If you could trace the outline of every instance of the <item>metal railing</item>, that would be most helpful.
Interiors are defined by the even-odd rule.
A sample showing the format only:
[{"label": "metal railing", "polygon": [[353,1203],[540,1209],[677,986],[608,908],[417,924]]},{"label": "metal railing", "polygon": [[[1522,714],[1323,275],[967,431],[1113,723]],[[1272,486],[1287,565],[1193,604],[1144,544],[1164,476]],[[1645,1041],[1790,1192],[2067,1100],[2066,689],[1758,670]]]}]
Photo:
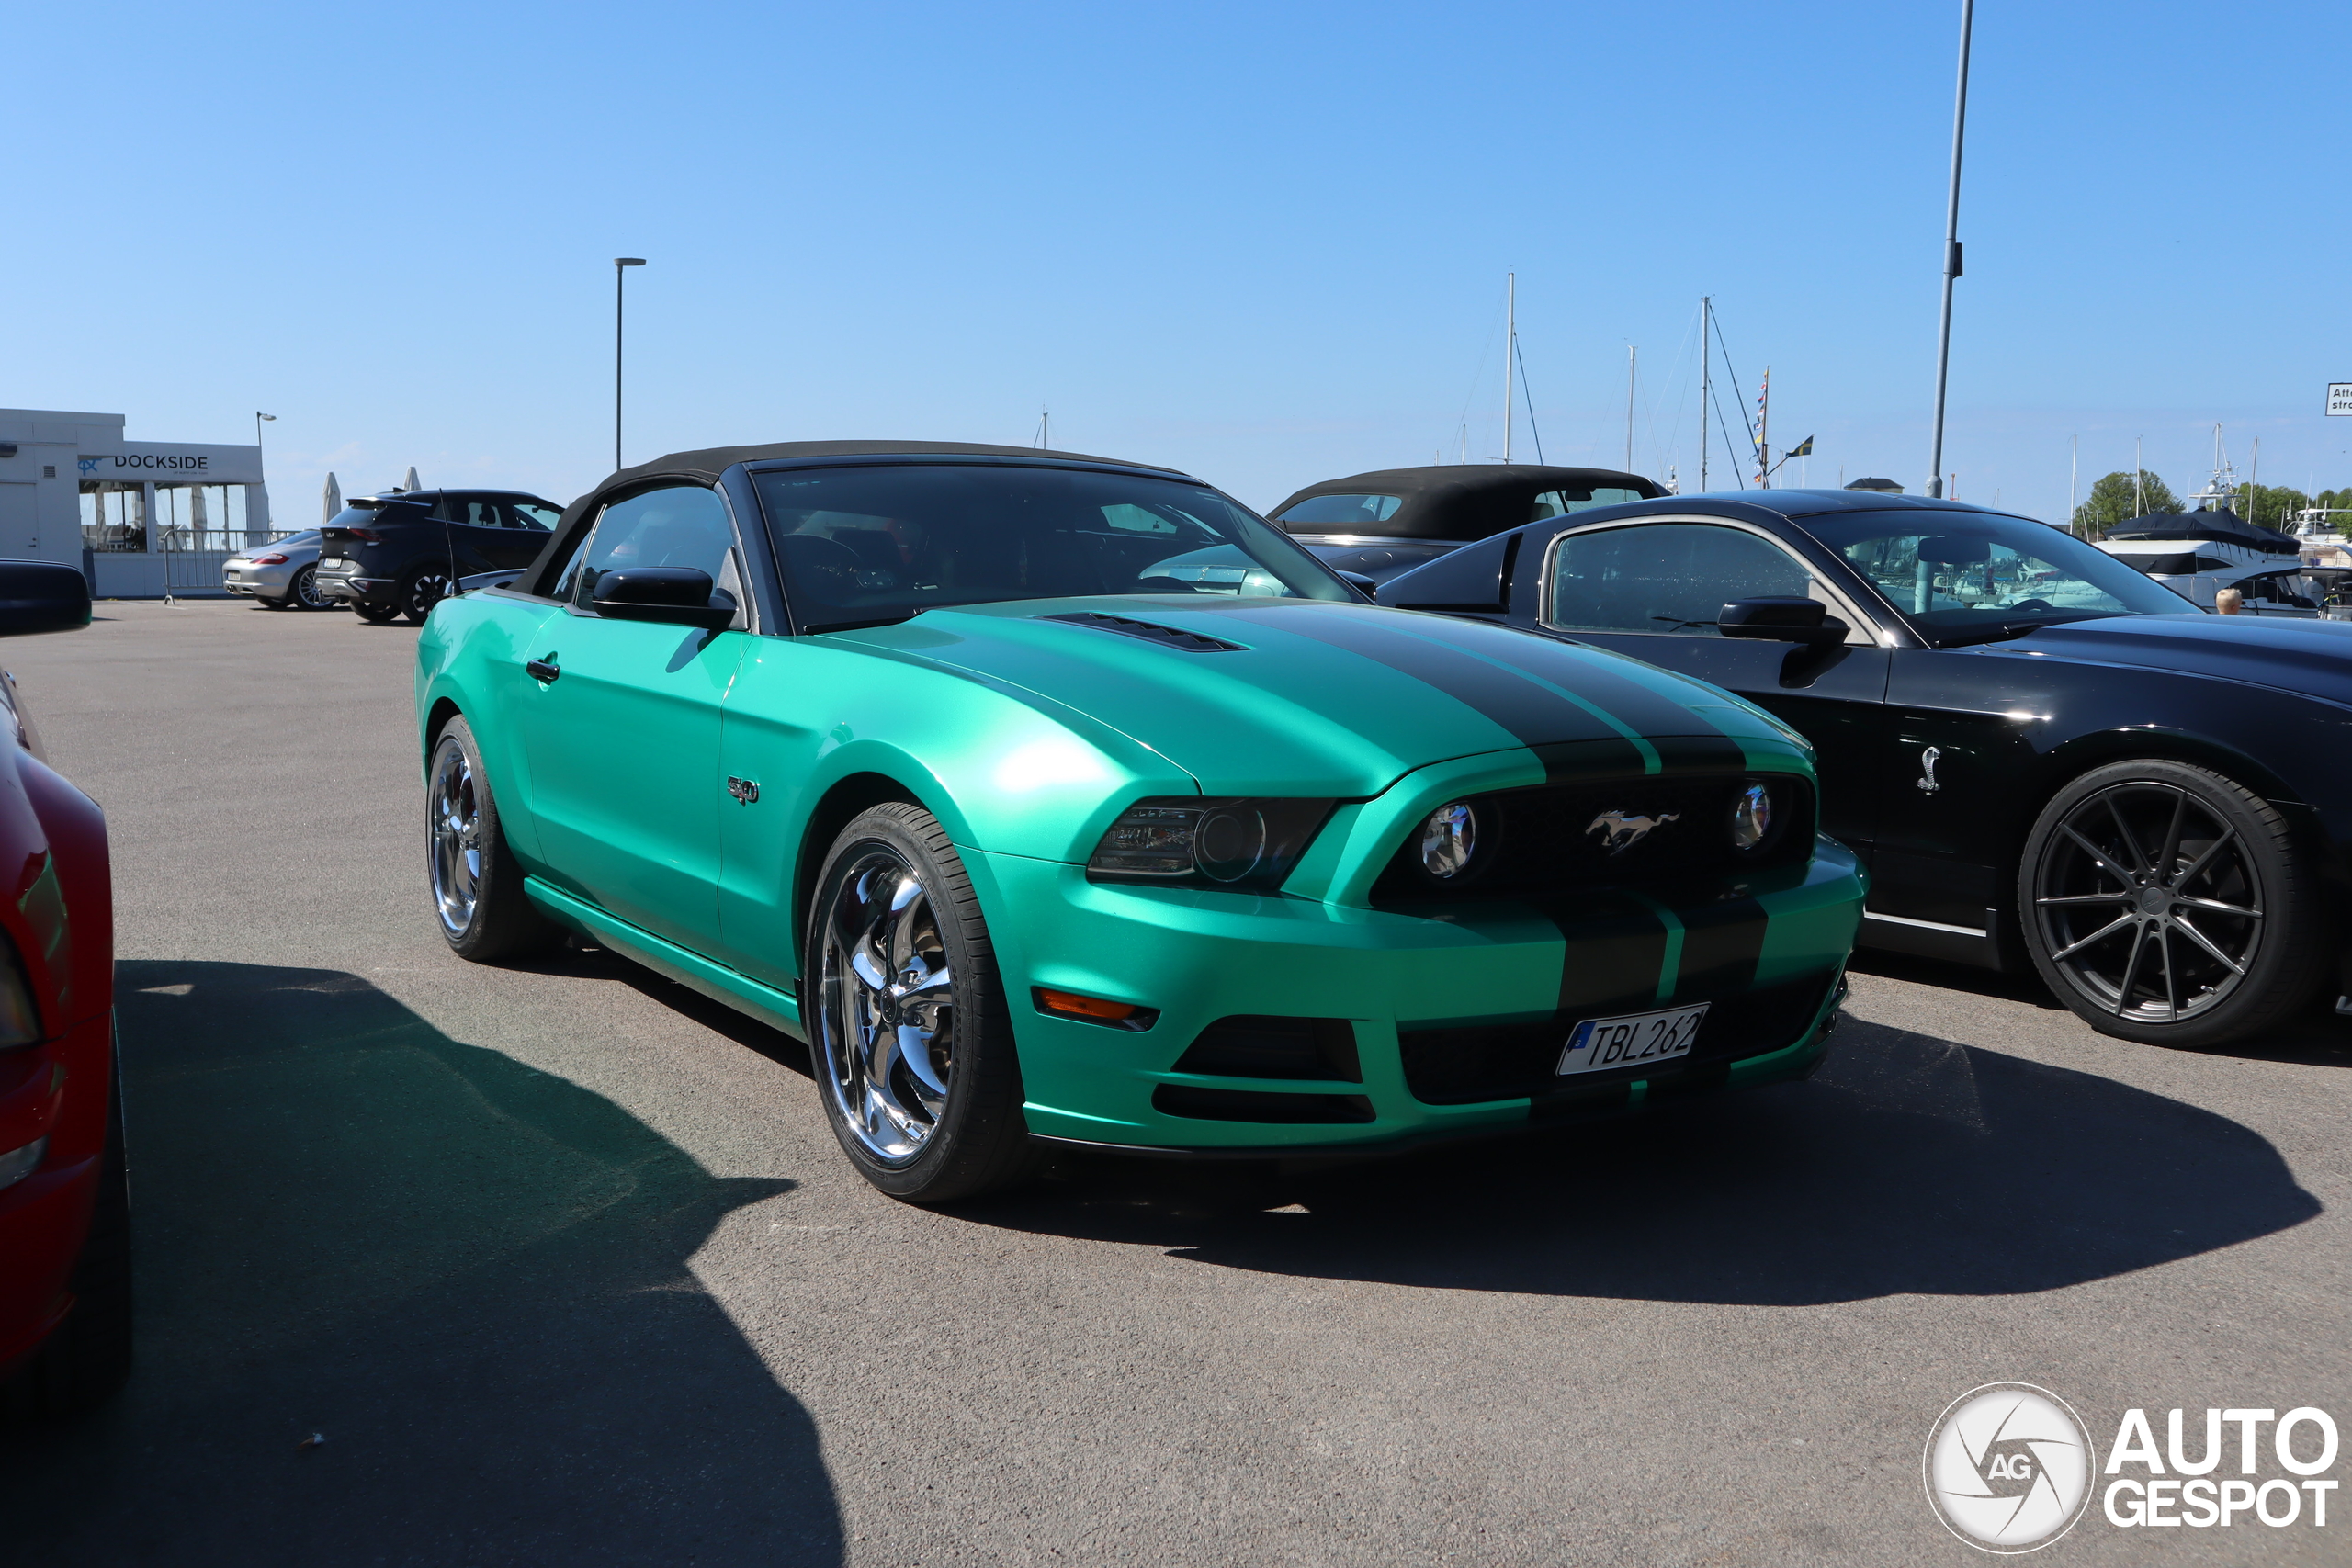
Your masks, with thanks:
[{"label": "metal railing", "polygon": [[164,567],[164,600],[168,605],[181,593],[201,591],[222,592],[225,561],[233,555],[254,549],[288,536],[292,530],[198,530],[182,527],[167,527],[159,531],[156,551],[163,556]]}]

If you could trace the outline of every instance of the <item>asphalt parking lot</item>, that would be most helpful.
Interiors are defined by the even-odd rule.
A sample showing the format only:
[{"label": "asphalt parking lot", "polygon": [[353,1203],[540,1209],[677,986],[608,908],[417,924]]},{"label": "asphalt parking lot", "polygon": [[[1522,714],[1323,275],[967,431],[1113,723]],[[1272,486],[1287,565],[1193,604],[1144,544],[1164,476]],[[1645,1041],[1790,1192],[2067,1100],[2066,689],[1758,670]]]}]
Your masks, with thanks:
[{"label": "asphalt parking lot", "polygon": [[[29,1563],[1875,1562],[1979,1560],[1928,1513],[1919,1474],[1928,1425],[1955,1395],[1995,1379],[2036,1382],[2073,1403],[2103,1449],[2129,1406],[2250,1406],[2352,1408],[2352,1234],[2346,1228],[2352,1028],[2318,1017],[2256,1050],[2171,1053],[2100,1038],[2029,985],[1867,960],[1821,1077],[1644,1121],[1262,1184],[1154,1165],[1077,1163],[1023,1193],[942,1213],[906,1208],[868,1190],[831,1144],[797,1043],[594,951],[526,970],[478,969],[447,955],[427,913],[407,627],[195,602],[103,604],[90,630],[3,648],[58,766],[107,806],[114,836],[121,1025],[141,1292],[140,1371],[121,1401],[82,1425],[0,1435],[0,1556]],[[2345,1562],[2352,1523],[2160,1531],[2113,1528],[2096,1506],[2045,1562]]]}]

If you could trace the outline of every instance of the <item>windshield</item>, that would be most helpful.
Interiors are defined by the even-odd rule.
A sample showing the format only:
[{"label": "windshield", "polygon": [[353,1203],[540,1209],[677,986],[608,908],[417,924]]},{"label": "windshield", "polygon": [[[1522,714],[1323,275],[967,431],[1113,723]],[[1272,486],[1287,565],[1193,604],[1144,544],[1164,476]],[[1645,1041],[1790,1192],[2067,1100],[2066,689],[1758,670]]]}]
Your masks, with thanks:
[{"label": "windshield", "polygon": [[1801,520],[1807,531],[1868,578],[1932,641],[1952,643],[2019,633],[2041,625],[2099,615],[2196,613],[2198,606],[2120,560],[2051,526],[2021,518],[1989,513],[1907,510],[1812,516]]},{"label": "windshield", "polygon": [[1265,595],[1342,601],[1354,597],[1348,587],[1296,544],[1238,505],[1204,486],[1140,475],[1005,465],[909,464],[795,468],[754,474],[797,623],[804,632],[885,623],[945,605],[1119,593]]}]

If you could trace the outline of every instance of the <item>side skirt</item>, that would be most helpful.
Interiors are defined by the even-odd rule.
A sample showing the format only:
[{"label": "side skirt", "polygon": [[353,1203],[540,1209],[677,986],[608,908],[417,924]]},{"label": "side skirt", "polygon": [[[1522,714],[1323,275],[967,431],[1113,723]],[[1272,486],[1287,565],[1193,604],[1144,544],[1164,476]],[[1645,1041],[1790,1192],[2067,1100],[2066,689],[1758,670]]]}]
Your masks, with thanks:
[{"label": "side skirt", "polygon": [[1998,935],[1998,911],[1989,908],[1984,910],[1984,927],[1980,929],[1883,914],[1866,909],[1857,938],[1858,945],[1999,971],[2003,969]]},{"label": "side skirt", "polygon": [[526,877],[526,894],[548,919],[707,997],[804,1042],[808,1041],[796,996],[755,980],[616,918],[594,905],[571,896],[535,877]]}]

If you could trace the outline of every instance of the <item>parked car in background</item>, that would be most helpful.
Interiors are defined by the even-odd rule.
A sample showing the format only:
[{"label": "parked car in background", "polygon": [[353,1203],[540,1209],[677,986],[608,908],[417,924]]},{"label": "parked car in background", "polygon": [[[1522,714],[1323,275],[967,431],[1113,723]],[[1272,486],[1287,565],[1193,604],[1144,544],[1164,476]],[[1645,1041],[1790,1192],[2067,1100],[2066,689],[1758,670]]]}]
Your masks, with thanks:
[{"label": "parked car in background", "polygon": [[[0,1410],[61,1413],[95,1403],[115,1391],[129,1373],[131,1349],[129,1197],[113,1033],[113,950],[107,835],[103,814],[90,799],[49,767],[12,678],[0,677],[0,860],[15,869],[12,895],[0,901]],[[0,561],[0,637],[74,629],[90,621],[88,585],[78,569],[50,563]]]},{"label": "parked car in background", "polygon": [[365,622],[382,624],[401,616],[421,626],[435,602],[476,581],[517,572],[537,558],[563,509],[556,503],[526,492],[476,490],[401,491],[355,498],[323,527],[316,579],[319,592],[351,606]]},{"label": "parked car in background", "polygon": [[1380,598],[1626,655],[1730,690],[1775,714],[1818,749],[1825,829],[1862,852],[1872,873],[1863,943],[1998,968],[2031,967],[2093,1027],[2134,1041],[2195,1046],[2242,1039],[2274,1024],[2337,980],[2352,926],[2352,816],[2343,781],[2352,775],[2352,626],[2204,613],[2117,558],[2040,522],[1954,502],[1834,491],[1773,491],[1657,500],[1534,525],[1463,549],[1384,585]]},{"label": "parked car in background", "polygon": [[293,608],[323,610],[336,607],[338,602],[322,592],[316,581],[316,565],[320,556],[321,534],[316,529],[300,532],[230,557],[223,564],[223,586],[232,596],[254,598],[263,607],[277,610]]},{"label": "parked car in background", "polygon": [[1368,578],[1377,584],[1433,559],[1458,546],[1530,523],[1605,505],[1662,495],[1662,489],[1641,476],[1611,470],[1531,465],[1443,465],[1368,472],[1306,487],[1275,507],[1271,519],[1336,570]]},{"label": "parked car in background", "polygon": [[1251,1157],[1356,1151],[1605,1113],[1673,1096],[1805,1077],[1821,1061],[1862,897],[1853,856],[1815,833],[1813,770],[1802,741],[1747,703],[1617,656],[1373,605],[1290,539],[1204,483],[1166,468],[1029,448],[848,441],[683,452],[616,475],[573,509],[553,547],[514,584],[443,602],[419,637],[415,695],[432,910],[454,952],[485,962],[572,931],[812,1043],[820,1100],[848,1159],[882,1191],[926,1202],[983,1191],[1025,1168],[1033,1140]]}]

